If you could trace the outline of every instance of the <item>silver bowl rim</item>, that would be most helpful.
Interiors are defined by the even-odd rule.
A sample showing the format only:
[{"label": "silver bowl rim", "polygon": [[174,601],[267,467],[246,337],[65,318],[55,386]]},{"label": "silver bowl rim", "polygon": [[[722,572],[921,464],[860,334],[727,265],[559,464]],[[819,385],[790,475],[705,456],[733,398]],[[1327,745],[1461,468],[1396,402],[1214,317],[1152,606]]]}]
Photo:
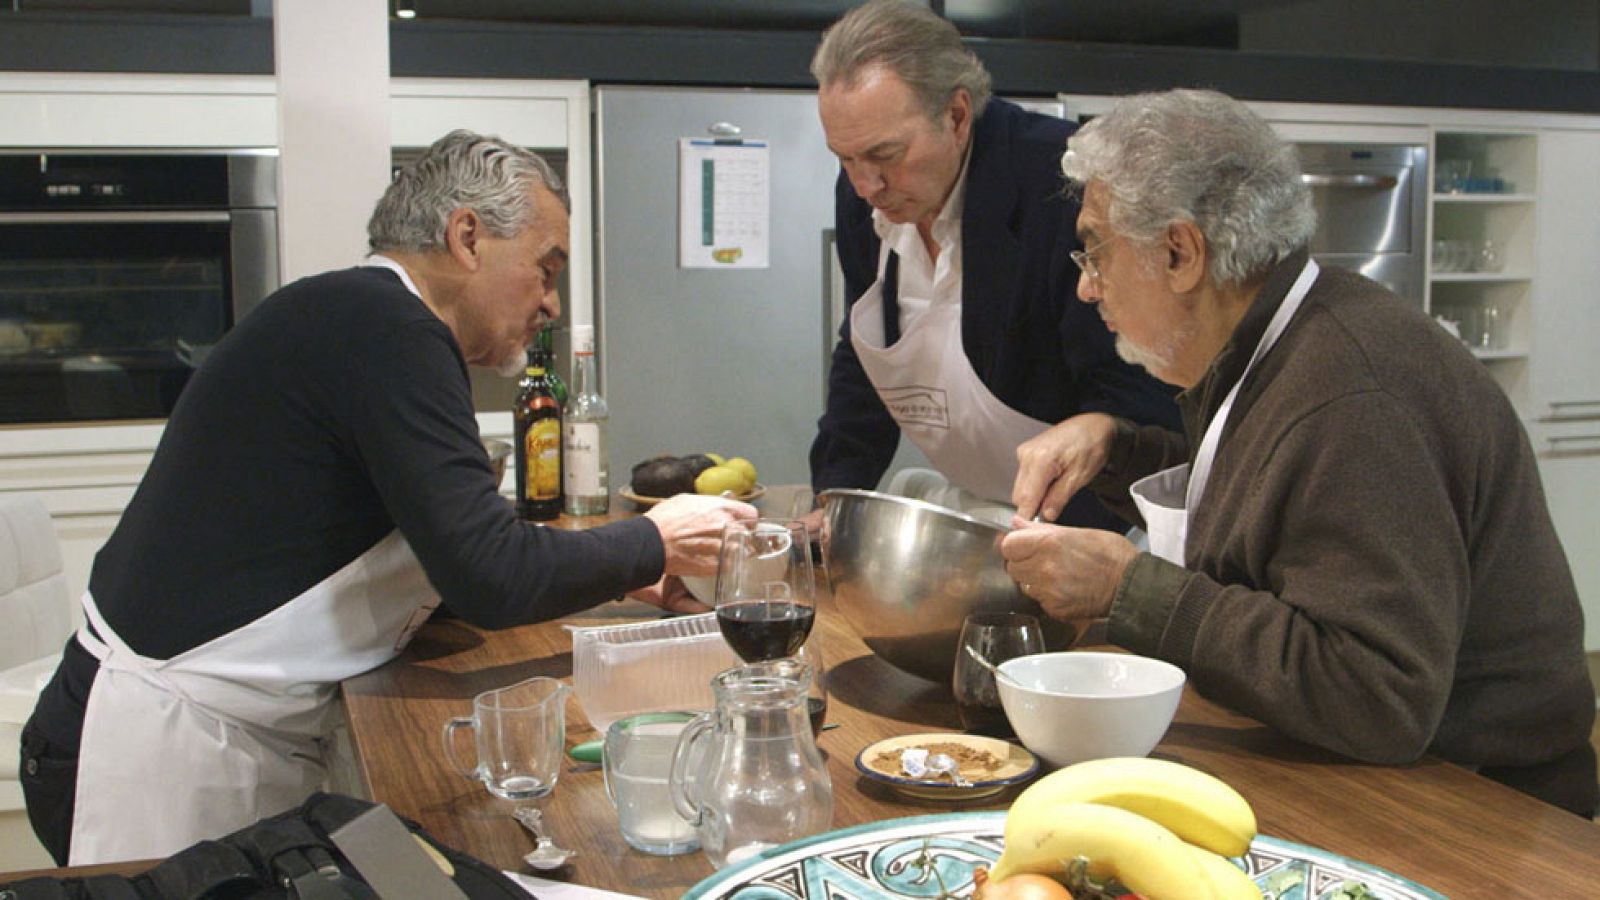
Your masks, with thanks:
[{"label": "silver bowl rim", "polygon": [[990,521],[984,520],[950,508],[913,498],[864,489],[834,488],[824,490],[818,494],[818,498],[825,503],[830,496],[854,496],[887,501],[899,505],[948,517],[998,535],[1004,535],[1013,530]]}]

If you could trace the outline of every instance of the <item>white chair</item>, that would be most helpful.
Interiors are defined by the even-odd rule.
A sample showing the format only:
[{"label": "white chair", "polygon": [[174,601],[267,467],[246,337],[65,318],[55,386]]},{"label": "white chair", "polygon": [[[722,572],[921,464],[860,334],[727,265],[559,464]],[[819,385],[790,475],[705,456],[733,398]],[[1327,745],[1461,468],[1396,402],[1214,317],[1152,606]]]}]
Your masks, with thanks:
[{"label": "white chair", "polygon": [[72,603],[67,587],[59,542],[47,509],[37,497],[17,494],[0,495],[0,872],[53,866],[53,861],[38,843],[27,820],[18,772],[21,728],[31,714],[38,695],[55,670],[63,645],[73,629]]}]

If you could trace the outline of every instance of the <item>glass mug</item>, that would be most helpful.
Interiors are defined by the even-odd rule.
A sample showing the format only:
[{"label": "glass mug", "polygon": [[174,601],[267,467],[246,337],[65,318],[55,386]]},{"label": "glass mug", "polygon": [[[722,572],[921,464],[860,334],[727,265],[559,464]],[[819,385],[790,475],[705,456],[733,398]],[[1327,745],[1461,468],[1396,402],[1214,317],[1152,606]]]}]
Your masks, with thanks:
[{"label": "glass mug", "polygon": [[[554,789],[564,746],[565,695],[572,689],[557,679],[541,676],[475,696],[472,717],[456,717],[444,724],[443,741],[446,757],[462,776],[481,780],[492,795],[506,800],[523,800],[545,796]],[[463,727],[473,730],[476,762],[471,768],[463,765],[455,753],[456,732]]]},{"label": "glass mug", "polygon": [[718,868],[742,861],[768,848],[827,830],[832,823],[833,797],[831,781],[808,723],[806,696],[812,671],[805,665],[788,659],[731,668],[712,679],[716,711],[699,715],[685,727],[675,750],[669,788],[678,813],[693,824],[708,859]]},{"label": "glass mug", "polygon": [[952,677],[952,689],[963,728],[969,732],[992,737],[1008,738],[1014,736],[1014,731],[1003,709],[994,675],[990,669],[973,658],[973,653],[995,666],[1012,658],[1044,652],[1046,648],[1041,620],[1029,614],[1010,612],[971,613],[964,621],[958,642]]},{"label": "glass mug", "polygon": [[694,714],[685,712],[664,712],[635,715],[614,722],[608,727],[603,747],[602,768],[606,792],[617,811],[621,834],[629,845],[643,852],[656,855],[676,855],[697,849],[699,845],[694,826],[676,811],[668,788],[674,752],[685,725],[694,718]]}]

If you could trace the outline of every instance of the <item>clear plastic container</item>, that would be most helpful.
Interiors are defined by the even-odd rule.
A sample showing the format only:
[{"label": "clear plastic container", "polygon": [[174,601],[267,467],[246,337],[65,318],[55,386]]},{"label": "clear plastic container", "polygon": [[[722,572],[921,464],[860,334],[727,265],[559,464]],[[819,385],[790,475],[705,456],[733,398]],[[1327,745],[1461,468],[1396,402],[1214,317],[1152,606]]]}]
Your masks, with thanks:
[{"label": "clear plastic container", "polygon": [[639,713],[667,711],[707,711],[716,705],[709,682],[717,674],[742,663],[721,636],[714,612],[638,623],[592,627],[567,626],[573,641],[573,687],[583,711],[595,729],[603,733],[615,720]]}]

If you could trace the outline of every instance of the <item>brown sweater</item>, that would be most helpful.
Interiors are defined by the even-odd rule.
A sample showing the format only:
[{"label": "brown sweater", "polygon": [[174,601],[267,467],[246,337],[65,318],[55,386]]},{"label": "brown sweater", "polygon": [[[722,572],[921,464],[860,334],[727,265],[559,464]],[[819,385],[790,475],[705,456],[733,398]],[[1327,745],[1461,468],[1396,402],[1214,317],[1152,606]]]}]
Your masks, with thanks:
[{"label": "brown sweater", "polygon": [[[1306,742],[1370,762],[1403,765],[1431,752],[1583,815],[1593,814],[1599,794],[1589,737],[1596,705],[1582,650],[1582,615],[1569,569],[1549,517],[1532,448],[1508,399],[1471,354],[1418,310],[1363,277],[1325,267],[1289,328],[1243,386],[1225,430],[1205,494],[1190,521],[1185,569],[1143,553],[1128,570],[1112,606],[1107,637],[1126,648],[1180,664],[1201,693]],[[1301,251],[1276,270],[1203,380],[1179,397],[1188,437],[1123,423],[1106,473],[1094,485],[1109,497],[1125,497],[1128,482],[1185,458],[1230,388],[1304,261]]]}]

